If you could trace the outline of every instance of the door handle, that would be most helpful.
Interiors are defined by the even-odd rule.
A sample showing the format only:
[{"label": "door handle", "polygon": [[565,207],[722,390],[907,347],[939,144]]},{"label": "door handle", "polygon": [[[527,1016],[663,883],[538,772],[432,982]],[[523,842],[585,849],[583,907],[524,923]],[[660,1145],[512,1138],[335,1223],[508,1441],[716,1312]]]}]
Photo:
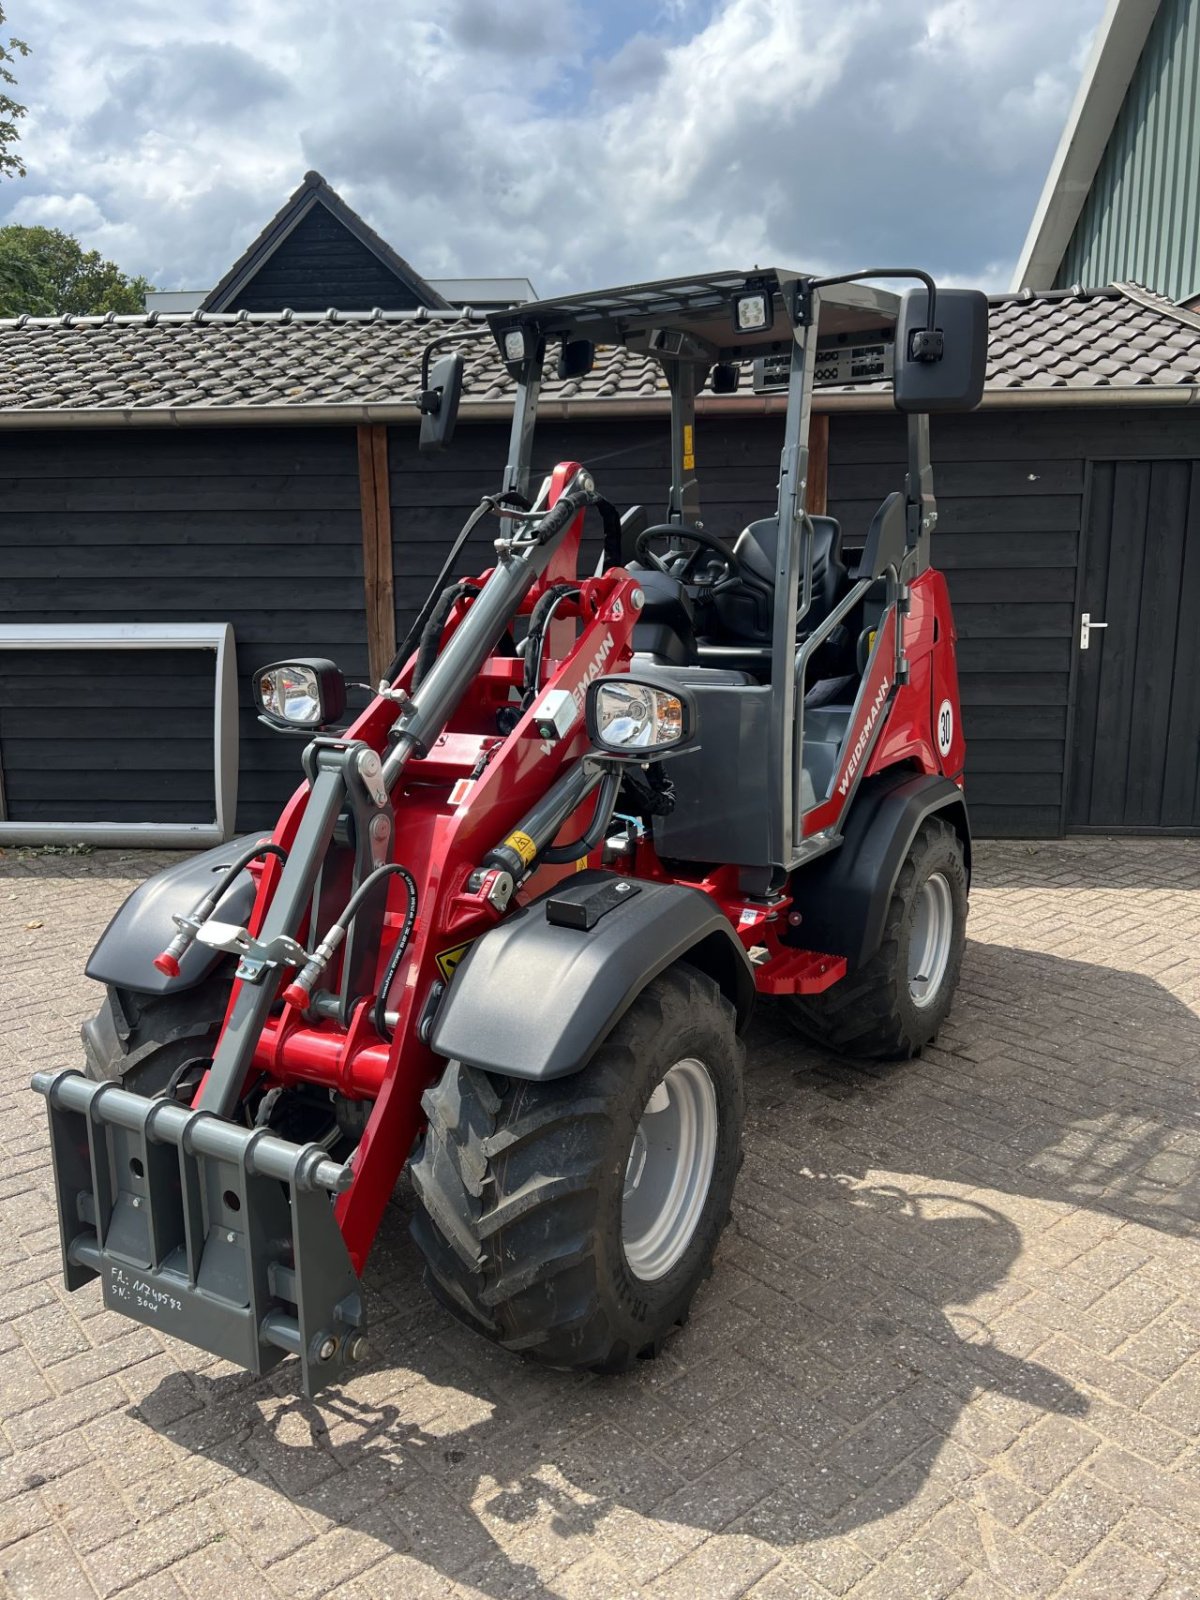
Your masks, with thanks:
[{"label": "door handle", "polygon": [[1092,630],[1107,628],[1108,622],[1093,620],[1089,612],[1084,611],[1081,615],[1079,648],[1086,651],[1089,647],[1089,638]]}]

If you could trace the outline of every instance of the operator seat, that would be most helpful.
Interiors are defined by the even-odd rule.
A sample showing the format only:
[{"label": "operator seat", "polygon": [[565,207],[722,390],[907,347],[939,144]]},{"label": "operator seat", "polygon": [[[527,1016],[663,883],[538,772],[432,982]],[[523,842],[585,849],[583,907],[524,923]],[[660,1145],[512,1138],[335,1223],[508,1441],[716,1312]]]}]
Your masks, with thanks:
[{"label": "operator seat", "polygon": [[[834,518],[822,515],[810,517],[814,533],[812,580],[812,603],[803,620],[804,631],[811,631],[825,619],[844,593],[848,580],[848,569],[842,557],[840,523]],[[734,552],[743,569],[761,581],[773,593],[777,568],[779,537],[778,517],[767,517],[751,523],[742,531],[734,545]],[[802,573],[797,573],[797,580],[802,582]]]}]

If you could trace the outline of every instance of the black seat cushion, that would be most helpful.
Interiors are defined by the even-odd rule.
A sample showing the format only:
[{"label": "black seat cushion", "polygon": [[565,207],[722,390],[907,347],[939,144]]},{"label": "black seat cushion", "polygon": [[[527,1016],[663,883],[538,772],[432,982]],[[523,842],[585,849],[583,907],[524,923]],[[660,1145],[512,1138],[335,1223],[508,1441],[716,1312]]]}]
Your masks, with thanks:
[{"label": "black seat cushion", "polygon": [[[840,524],[834,517],[814,516],[810,519],[814,530],[812,606],[803,620],[806,631],[810,631],[827,616],[844,592],[849,573],[842,557]],[[742,531],[734,546],[734,552],[742,568],[773,589],[778,555],[778,518],[770,517],[753,522]]]}]

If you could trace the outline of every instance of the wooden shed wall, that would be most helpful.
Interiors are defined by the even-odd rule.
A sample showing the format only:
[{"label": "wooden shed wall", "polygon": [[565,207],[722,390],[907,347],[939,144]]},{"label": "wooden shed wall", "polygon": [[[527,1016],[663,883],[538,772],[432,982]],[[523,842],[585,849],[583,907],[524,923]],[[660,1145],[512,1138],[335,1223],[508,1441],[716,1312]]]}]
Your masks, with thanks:
[{"label": "wooden shed wall", "polygon": [[[330,655],[353,677],[365,676],[361,527],[354,429],[155,429],[0,432],[0,623],[229,621],[234,629],[239,677],[241,756],[238,821],[246,829],[270,823],[298,778],[301,740],[261,728],[251,710],[245,680],[254,667],[297,653]],[[47,714],[39,719],[29,697],[40,691],[0,662],[0,758],[5,762],[11,820],[197,820],[198,767],[211,773],[211,689],[199,699],[194,673],[145,673],[141,697],[124,684],[117,701],[127,709],[120,726],[97,705],[82,659],[75,677],[57,675],[40,686]],[[63,766],[63,739],[79,739],[78,770],[87,772],[86,809]],[[113,657],[106,671],[136,675],[138,657]]]},{"label": "wooden shed wall", "polygon": [[[1086,499],[1091,491],[1090,461],[1200,458],[1200,416],[1156,409],[1119,411],[1081,409],[976,413],[932,419],[932,451],[939,512],[933,559],[947,573],[959,636],[959,662],[964,728],[968,743],[967,790],[974,827],[981,836],[1053,836],[1063,831],[1072,681],[1077,655],[1077,567]],[[905,454],[904,423],[893,415],[834,417],[830,443],[829,511],[841,518],[846,536],[863,529],[883,494],[898,482]]]},{"label": "wooden shed wall", "polygon": [[[246,674],[255,666],[296,653],[331,655],[353,680],[366,677],[361,504],[353,427],[0,432],[0,622],[230,621],[237,641],[241,740],[238,825],[248,829],[269,824],[296,781],[302,741],[262,729],[250,708]],[[1053,836],[1062,830],[1075,649],[1077,564],[1088,485],[1110,482],[1088,462],[1200,458],[1200,416],[1154,409],[1139,411],[988,412],[934,421],[933,447],[941,517],[934,557],[948,573],[958,624],[970,795],[976,828],[983,835]],[[102,683],[81,664],[73,677],[65,659],[44,685],[0,663],[0,747],[7,768],[26,772],[12,788],[12,816],[66,820],[101,800],[109,820],[194,820],[209,724],[187,673],[147,676],[143,703],[128,699],[127,758],[114,754],[121,731],[103,705]],[[498,486],[508,438],[505,426],[463,424],[448,454],[421,458],[412,427],[388,429],[395,598],[401,634],[427,592],[452,538],[483,493]],[[727,537],[772,507],[783,428],[779,417],[708,420],[696,430],[705,526]],[[660,512],[666,499],[666,420],[650,421],[546,423],[536,437],[536,469],[582,457],[611,499]],[[848,545],[862,540],[873,510],[904,472],[904,426],[895,416],[836,415],[831,421],[829,509],[840,517]],[[490,528],[484,524],[458,570],[469,573],[491,565]],[[63,740],[74,737],[88,781],[85,800],[63,766]]]}]

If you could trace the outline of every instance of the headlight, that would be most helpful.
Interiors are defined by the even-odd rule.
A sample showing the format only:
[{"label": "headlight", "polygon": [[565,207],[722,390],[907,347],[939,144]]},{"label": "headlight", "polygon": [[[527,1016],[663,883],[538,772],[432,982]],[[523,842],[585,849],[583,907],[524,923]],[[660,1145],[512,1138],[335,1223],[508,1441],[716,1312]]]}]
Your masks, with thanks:
[{"label": "headlight", "polygon": [[345,685],[341,673],[333,663],[322,658],[309,658],[265,666],[254,675],[254,698],[264,717],[276,725],[302,729],[317,729],[339,716],[345,707]]},{"label": "headlight", "polygon": [[663,752],[680,747],[690,736],[693,724],[691,703],[682,692],[648,683],[624,678],[600,679],[589,688],[587,707],[588,729],[593,745],[611,754],[635,756]]}]

